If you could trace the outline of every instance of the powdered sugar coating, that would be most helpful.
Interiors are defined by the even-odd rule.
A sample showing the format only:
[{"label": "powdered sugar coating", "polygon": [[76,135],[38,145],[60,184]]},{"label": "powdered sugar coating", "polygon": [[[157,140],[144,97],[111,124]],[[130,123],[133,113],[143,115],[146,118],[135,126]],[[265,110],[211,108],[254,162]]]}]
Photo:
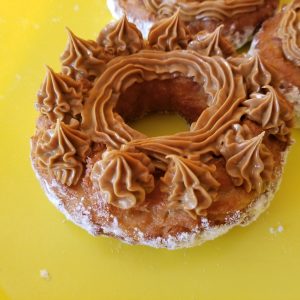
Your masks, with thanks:
[{"label": "powdered sugar coating", "polygon": [[230,29],[228,35],[227,33],[227,37],[233,44],[237,49],[241,48],[241,47],[251,40],[252,37],[255,30],[255,28],[251,26],[243,28],[243,30],[241,31],[236,30],[235,26],[232,26]]},{"label": "powdered sugar coating", "polygon": [[[300,88],[296,86],[292,85],[291,85],[287,87],[289,88],[284,88],[280,89],[280,92],[285,96],[287,100],[293,104],[295,112],[296,118],[296,127],[300,128]],[[283,86],[286,86],[284,83]]]}]

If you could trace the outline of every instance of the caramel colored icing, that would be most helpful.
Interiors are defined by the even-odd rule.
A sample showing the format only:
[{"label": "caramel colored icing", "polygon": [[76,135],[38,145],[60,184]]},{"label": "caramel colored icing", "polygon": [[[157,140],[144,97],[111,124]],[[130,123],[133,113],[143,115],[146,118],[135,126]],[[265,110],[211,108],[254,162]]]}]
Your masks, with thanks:
[{"label": "caramel colored icing", "polygon": [[248,107],[247,114],[250,120],[252,120],[261,125],[264,130],[270,130],[274,133],[277,133],[282,130],[286,130],[285,126],[285,122],[288,122],[287,114],[284,114],[286,108],[282,107],[279,94],[276,92],[274,88],[268,85],[268,86],[263,87],[267,90],[267,94],[256,93],[252,93],[250,99],[246,100],[243,104]]},{"label": "caramel colored icing", "polygon": [[244,56],[229,58],[229,62],[230,62],[235,72],[242,75],[244,79],[248,92],[259,92],[262,86],[270,84],[271,80],[271,76],[270,72],[266,69],[261,60],[258,54],[254,54],[253,56]]},{"label": "caramel colored icing", "polygon": [[81,88],[81,83],[63,74],[58,74],[54,72],[51,68],[47,68],[47,74],[43,84],[38,94],[37,106],[40,110],[41,113],[47,115],[50,120],[54,123],[58,119],[62,121],[67,119],[67,117],[74,117],[80,114],[82,109],[82,102],[83,98]]},{"label": "caramel colored icing", "polygon": [[[149,33],[149,41],[143,42],[135,26],[129,23],[125,18],[103,30],[99,36],[97,45],[89,41],[77,40],[72,43],[72,55],[63,55],[73,58],[66,64],[71,72],[65,72],[71,76],[73,72],[94,71],[95,79],[91,84],[92,88],[85,94],[83,102],[74,102],[80,105],[80,114],[74,122],[74,106],[66,111],[72,115],[69,125],[62,122],[63,115],[48,112],[56,112],[61,103],[73,103],[67,89],[53,88],[54,74],[50,72],[53,79],[44,85],[51,100],[40,99],[40,108],[54,125],[40,136],[36,152],[40,167],[48,169],[63,184],[76,185],[84,171],[84,164],[90,148],[95,149],[95,145],[100,145],[104,151],[98,161],[93,162],[90,178],[94,186],[108,203],[122,209],[129,209],[143,203],[149,194],[158,186],[171,209],[183,209],[194,217],[206,214],[208,209],[214,202],[222,183],[216,173],[215,157],[226,164],[226,171],[235,186],[245,189],[249,193],[261,193],[270,182],[274,169],[273,155],[264,142],[268,134],[278,138],[289,135],[289,122],[293,116],[291,112],[282,107],[283,100],[270,85],[271,78],[258,56],[233,58],[226,59],[221,56],[220,39],[220,28],[202,38],[199,35],[193,45],[189,40],[188,34],[177,13],[155,25]],[[203,110],[187,132],[181,132],[171,136],[147,137],[130,127],[115,110],[120,96],[134,84],[157,80],[170,80],[181,77],[187,78],[198,84],[203,90]],[[222,1],[224,7],[230,4],[232,12],[246,11],[261,1]],[[253,130],[243,123],[247,119],[256,123],[260,130]],[[205,1],[197,4],[209,4],[217,5],[218,1]],[[91,68],[91,62],[95,59],[97,68]],[[74,86],[72,79],[67,86]],[[99,57],[104,57],[107,63]],[[50,108],[44,109],[47,104]],[[61,95],[67,99],[62,100]],[[89,51],[90,55],[84,55]]]},{"label": "caramel colored icing", "polygon": [[286,11],[283,13],[282,18],[279,25],[277,33],[279,38],[281,39],[283,52],[286,58],[291,61],[297,66],[300,66],[300,30],[299,26],[300,22],[300,1],[295,1],[286,7]]},{"label": "caramel colored icing", "polygon": [[74,78],[82,78],[96,77],[101,72],[105,69],[105,64],[107,60],[103,52],[103,50],[95,41],[89,40],[84,40],[76,36],[68,29],[69,41],[66,49],[61,57],[62,65],[63,66],[62,70],[65,74]]},{"label": "caramel colored icing", "polygon": [[99,45],[101,45],[107,53],[117,56],[123,55],[127,55],[135,53],[139,51],[144,48],[144,43],[142,35],[135,25],[129,22],[125,16],[116,22],[108,25],[100,34],[97,41]]},{"label": "caramel colored icing", "polygon": [[95,163],[91,174],[91,178],[95,185],[99,187],[101,191],[105,196],[107,201],[115,206],[124,209],[128,209],[145,200],[145,196],[154,189],[154,178],[152,174],[154,170],[154,167],[151,161],[145,154],[118,150],[112,150],[104,153],[101,160]]},{"label": "caramel colored icing", "polygon": [[253,189],[260,193],[264,191],[265,187],[264,182],[265,182],[271,179],[273,168],[273,161],[271,153],[266,146],[262,143],[265,133],[263,132],[257,136],[252,137],[247,126],[243,127],[236,123],[231,130],[227,131],[221,145],[220,151],[226,160],[226,170],[231,177],[235,185],[239,186],[243,185],[248,193]]},{"label": "caramel colored icing", "polygon": [[214,56],[216,55],[221,56],[225,56],[228,54],[232,54],[234,53],[234,49],[230,46],[230,44],[223,41],[223,44],[221,40],[222,39],[221,34],[222,28],[225,26],[221,25],[220,26],[216,28],[216,30],[210,33],[211,32],[206,32],[204,31],[197,34],[189,44],[188,47],[189,50],[193,50],[197,52],[202,55],[209,56]]},{"label": "caramel colored icing", "polygon": [[297,66],[300,66],[300,30],[299,26],[300,20],[300,2],[295,1],[286,7],[286,11],[284,12],[278,28],[278,33],[277,31],[278,36],[281,40],[282,44],[282,50],[286,58],[291,61]]},{"label": "caramel colored icing", "polygon": [[214,0],[192,1],[184,1],[184,0],[173,2],[168,1],[164,0],[143,0],[145,7],[151,12],[160,17],[167,17],[173,15],[175,11],[179,9],[182,20],[186,21],[190,21],[196,19],[212,18],[223,21],[222,20],[233,17],[240,14],[254,12],[257,8],[257,7],[264,4],[264,0]]},{"label": "caramel colored icing", "polygon": [[168,193],[169,207],[181,208],[189,212],[192,216],[197,215],[206,215],[206,209],[212,204],[214,195],[212,192],[216,191],[220,184],[215,179],[212,174],[216,168],[214,165],[210,165],[205,164],[200,161],[193,161],[189,159],[174,155],[170,155],[165,157],[171,161],[171,162],[163,178],[161,179],[162,183],[162,191]]},{"label": "caramel colored icing", "polygon": [[187,30],[183,23],[179,17],[179,12],[176,12],[170,19],[166,20],[162,20],[154,25],[151,30],[148,36],[148,40],[149,44],[153,49],[165,51],[170,51],[174,50],[185,49],[187,45],[189,39]]},{"label": "caramel colored icing", "polygon": [[53,173],[56,179],[63,184],[70,186],[77,184],[83,172],[84,168],[83,164],[88,153],[89,149],[89,138],[82,132],[75,127],[77,126],[68,125],[62,122],[58,118],[55,127],[49,129],[44,132],[41,137],[36,152],[38,156],[38,163],[40,167],[48,170]]}]

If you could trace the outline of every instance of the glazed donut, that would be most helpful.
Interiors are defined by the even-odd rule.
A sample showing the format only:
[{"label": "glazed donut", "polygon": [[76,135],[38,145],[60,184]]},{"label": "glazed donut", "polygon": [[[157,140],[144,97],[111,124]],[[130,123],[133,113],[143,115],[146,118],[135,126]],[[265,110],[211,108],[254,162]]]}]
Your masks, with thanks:
[{"label": "glazed donut", "polygon": [[[292,107],[271,84],[271,75],[265,68],[259,57],[226,57],[231,47],[220,37],[221,26],[211,33],[203,32],[191,38],[178,13],[154,25],[149,34],[148,40],[143,40],[142,35],[135,25],[127,21],[126,17],[104,28],[96,41],[84,40],[69,32],[69,42],[62,58],[62,73],[55,73],[50,67],[38,94],[37,107],[40,113],[35,134],[32,139],[31,157],[34,170],[45,192],[49,198],[68,218],[94,235],[112,236],[131,244],[140,244],[171,249],[193,246],[215,238],[237,225],[246,225],[255,219],[268,205],[279,184],[286,155],[291,142],[290,133],[293,117]],[[169,136],[148,137],[129,126],[128,122],[158,111],[174,111],[183,116],[190,125],[190,130]]]},{"label": "glazed donut", "polygon": [[125,13],[129,20],[136,24],[146,38],[153,23],[163,18],[172,16],[178,9],[182,19],[192,33],[196,33],[202,30],[214,31],[219,25],[224,24],[224,30],[223,32],[236,48],[240,48],[249,41],[262,22],[273,15],[278,5],[279,0],[234,0],[230,1],[226,0],[178,0],[174,1],[164,0],[107,0],[107,4],[110,11],[113,16],[118,20]]},{"label": "glazed donut", "polygon": [[300,127],[300,44],[299,40],[300,28],[300,0],[291,3],[283,8],[281,12],[267,21],[265,23],[253,41],[251,51],[258,52],[261,58],[271,74],[272,74],[272,84],[278,88],[281,92],[294,106],[297,120],[297,127]]}]

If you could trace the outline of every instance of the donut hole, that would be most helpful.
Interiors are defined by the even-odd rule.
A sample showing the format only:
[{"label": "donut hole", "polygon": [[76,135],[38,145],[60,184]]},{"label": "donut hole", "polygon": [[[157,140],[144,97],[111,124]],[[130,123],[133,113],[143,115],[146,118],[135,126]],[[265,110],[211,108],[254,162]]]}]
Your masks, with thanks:
[{"label": "donut hole", "polygon": [[179,132],[189,131],[189,125],[186,120],[176,113],[171,113],[168,112],[164,113],[153,113],[149,114],[142,118],[128,123],[129,125],[136,130],[144,134],[149,137],[171,135],[175,134]]},{"label": "donut hole", "polygon": [[[133,127],[141,131],[145,127],[150,127],[151,121],[153,128],[150,135],[173,134],[177,132],[189,130],[188,125],[196,121],[202,112],[207,106],[208,95],[204,91],[203,86],[186,77],[171,78],[173,79],[145,81],[141,83],[136,83],[131,86],[124,92],[120,96],[114,111],[121,115],[123,119]],[[154,132],[157,127],[157,133]],[[169,127],[170,131],[167,131]],[[181,118],[185,120],[184,122]]]}]

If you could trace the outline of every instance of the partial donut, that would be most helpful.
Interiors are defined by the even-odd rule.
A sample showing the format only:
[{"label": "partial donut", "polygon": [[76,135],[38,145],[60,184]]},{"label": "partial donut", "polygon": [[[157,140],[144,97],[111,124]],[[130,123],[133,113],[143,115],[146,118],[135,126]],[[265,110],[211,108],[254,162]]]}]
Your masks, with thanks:
[{"label": "partial donut", "polygon": [[[104,28],[96,41],[84,40],[69,32],[69,43],[62,57],[62,72],[56,73],[49,67],[38,95],[37,107],[40,113],[35,134],[33,138],[31,155],[33,167],[42,186],[49,198],[68,218],[94,235],[112,236],[131,244],[140,244],[171,249],[193,246],[215,238],[237,225],[245,225],[256,219],[261,212],[265,210],[279,185],[286,155],[291,142],[290,133],[293,117],[292,107],[277,89],[270,85],[272,78],[257,55],[253,57],[227,57],[232,48],[220,35],[221,26],[211,33],[203,32],[191,38],[178,13],[154,25],[150,31],[148,40],[144,40],[139,30],[125,18]],[[140,118],[149,113],[159,111],[174,111],[183,116],[190,125],[190,130],[170,136],[148,137],[129,126],[128,121]]]},{"label": "partial donut", "polygon": [[108,7],[113,16],[117,19],[121,18],[123,14],[126,14],[130,21],[136,24],[146,39],[151,26],[156,22],[164,18],[172,16],[178,9],[181,18],[185,23],[193,34],[203,30],[214,31],[219,25],[224,24],[224,33],[236,48],[240,48],[249,41],[262,22],[273,15],[278,5],[279,0],[235,0],[231,1],[221,0],[196,0],[192,1],[180,0],[173,1],[165,0],[107,0]]},{"label": "partial donut", "polygon": [[295,110],[297,121],[297,127],[300,127],[300,44],[299,40],[300,32],[300,1],[297,0],[284,7],[281,12],[269,20],[265,22],[262,28],[254,39],[251,51],[258,52],[264,63],[272,75],[272,84],[278,88],[293,105]]}]

